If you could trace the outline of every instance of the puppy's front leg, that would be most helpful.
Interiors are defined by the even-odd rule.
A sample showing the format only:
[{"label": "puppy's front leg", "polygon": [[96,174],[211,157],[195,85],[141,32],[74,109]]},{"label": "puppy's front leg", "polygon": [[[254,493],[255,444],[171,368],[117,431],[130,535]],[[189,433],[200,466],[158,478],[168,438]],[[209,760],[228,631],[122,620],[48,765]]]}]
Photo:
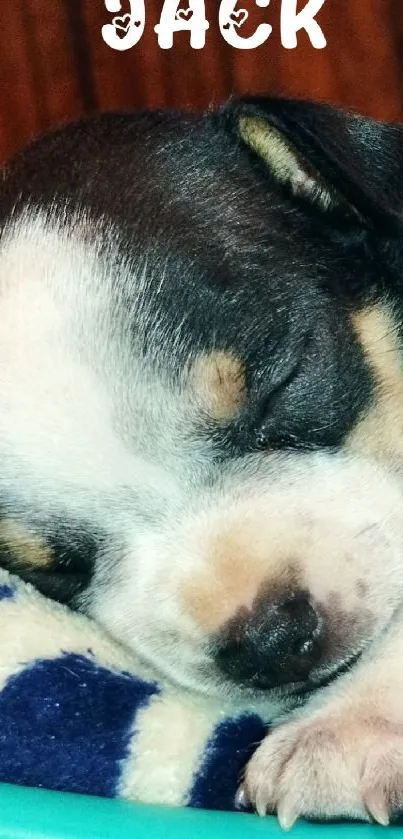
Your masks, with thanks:
[{"label": "puppy's front leg", "polygon": [[276,810],[281,824],[287,830],[299,816],[319,818],[346,817],[377,821],[385,825],[403,809],[403,610],[382,638],[368,650],[351,672],[316,697],[290,721],[279,725],[265,739],[247,766],[244,785],[241,789],[241,800],[248,800],[262,816]]}]

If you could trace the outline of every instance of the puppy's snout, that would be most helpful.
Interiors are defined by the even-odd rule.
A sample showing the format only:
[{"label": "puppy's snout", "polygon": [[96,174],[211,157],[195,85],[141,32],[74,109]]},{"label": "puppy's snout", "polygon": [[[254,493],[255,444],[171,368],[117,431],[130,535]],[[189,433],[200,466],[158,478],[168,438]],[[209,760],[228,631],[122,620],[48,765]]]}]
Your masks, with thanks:
[{"label": "puppy's snout", "polygon": [[215,650],[215,660],[220,669],[233,681],[246,684],[263,689],[267,689],[291,682],[299,682],[307,680],[312,669],[318,663],[321,653],[321,642],[323,634],[323,621],[307,592],[296,592],[272,601],[266,597],[254,603],[251,611],[242,610],[228,623],[217,642]]}]

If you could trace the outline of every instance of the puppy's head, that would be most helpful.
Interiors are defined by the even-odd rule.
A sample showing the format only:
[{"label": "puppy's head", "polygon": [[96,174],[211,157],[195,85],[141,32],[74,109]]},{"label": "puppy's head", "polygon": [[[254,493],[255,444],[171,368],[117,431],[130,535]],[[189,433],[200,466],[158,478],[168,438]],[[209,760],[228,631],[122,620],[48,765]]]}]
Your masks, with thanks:
[{"label": "puppy's head", "polygon": [[[210,691],[268,691],[287,696],[315,689],[352,663],[385,627],[403,596],[403,381],[401,365],[403,294],[403,131],[322,106],[278,100],[250,99],[234,102],[204,122],[201,142],[193,127],[190,152],[185,138],[174,151],[176,183],[164,171],[170,203],[170,245],[193,260],[181,275],[185,301],[191,276],[193,299],[169,317],[193,320],[191,341],[187,340],[181,396],[193,417],[188,425],[189,461],[180,471],[186,496],[153,533],[135,537],[135,551],[128,550],[114,583],[99,570],[91,609],[117,633],[185,684]],[[187,208],[185,233],[174,222],[178,206]],[[187,172],[186,191],[180,176],[179,152]],[[201,230],[206,244],[204,263],[199,250]],[[169,270],[163,286],[169,288]]]},{"label": "puppy's head", "polygon": [[[210,691],[270,691],[289,695],[315,688],[353,661],[387,625],[403,595],[403,380],[401,370],[403,299],[403,129],[379,124],[323,106],[269,99],[242,99],[204,117],[144,116],[138,121],[97,123],[82,146],[75,140],[52,168],[72,178],[68,200],[117,225],[124,247],[112,303],[135,315],[125,333],[141,352],[147,381],[135,393],[142,410],[120,423],[130,447],[135,427],[142,455],[161,466],[161,485],[151,487],[145,524],[122,529],[122,557],[96,563],[94,579],[86,596],[87,608],[119,636],[184,684]],[[97,156],[93,172],[109,172],[105,179],[80,175],[88,149]],[[135,376],[132,344],[122,342],[125,372]],[[33,184],[40,180],[34,156]],[[114,416],[116,429],[121,419],[118,404]]]}]

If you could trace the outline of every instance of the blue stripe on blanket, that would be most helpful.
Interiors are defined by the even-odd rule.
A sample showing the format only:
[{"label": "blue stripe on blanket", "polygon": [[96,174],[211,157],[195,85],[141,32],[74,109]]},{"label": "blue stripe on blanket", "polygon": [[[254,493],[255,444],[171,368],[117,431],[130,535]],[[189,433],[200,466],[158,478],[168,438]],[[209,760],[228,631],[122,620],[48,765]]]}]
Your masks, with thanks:
[{"label": "blue stripe on blanket", "polygon": [[15,596],[16,592],[15,588],[10,585],[6,584],[1,584],[0,587],[0,601],[2,600],[11,599]]},{"label": "blue stripe on blanket", "polygon": [[187,806],[194,807],[221,810],[234,810],[234,799],[245,765],[267,732],[267,727],[257,714],[245,714],[235,719],[230,719],[218,725],[206,745],[202,763],[194,778],[189,800]]},{"label": "blue stripe on blanket", "polygon": [[111,797],[116,796],[121,770],[121,761],[126,757],[135,714],[149,702],[152,696],[159,692],[157,685],[147,682],[128,674],[110,671],[89,658],[79,655],[65,654],[56,659],[37,661],[15,676],[11,676],[0,694],[0,781],[67,791]]}]

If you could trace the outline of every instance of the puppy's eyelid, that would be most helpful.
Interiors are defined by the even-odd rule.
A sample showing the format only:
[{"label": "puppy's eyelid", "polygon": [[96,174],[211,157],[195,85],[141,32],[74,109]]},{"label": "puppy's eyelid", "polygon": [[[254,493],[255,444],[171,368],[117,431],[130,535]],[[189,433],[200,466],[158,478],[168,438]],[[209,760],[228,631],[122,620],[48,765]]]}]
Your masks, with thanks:
[{"label": "puppy's eyelid", "polygon": [[273,407],[275,401],[297,377],[299,375],[303,361],[300,357],[297,362],[293,364],[289,370],[285,370],[284,373],[269,391],[260,404],[258,415],[258,422],[265,420]]}]

